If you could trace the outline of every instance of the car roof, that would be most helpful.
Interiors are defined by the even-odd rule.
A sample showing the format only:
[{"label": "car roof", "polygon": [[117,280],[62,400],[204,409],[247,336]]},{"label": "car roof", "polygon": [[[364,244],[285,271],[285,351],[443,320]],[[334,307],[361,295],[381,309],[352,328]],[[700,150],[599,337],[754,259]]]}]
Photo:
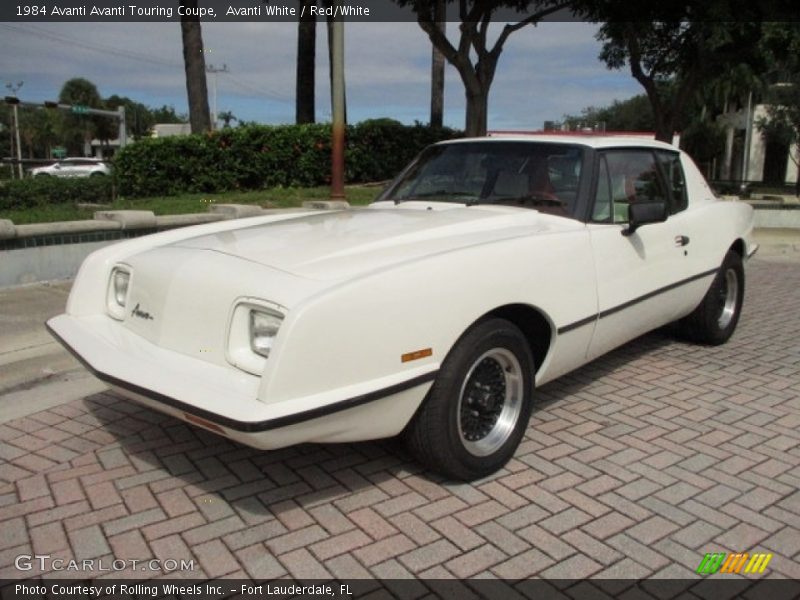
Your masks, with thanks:
[{"label": "car roof", "polygon": [[652,134],[615,134],[611,135],[574,133],[564,134],[547,132],[543,133],[534,132],[528,133],[496,132],[490,132],[487,137],[464,138],[439,142],[444,144],[478,142],[489,143],[507,141],[515,141],[535,143],[548,143],[582,145],[594,148],[636,147],[645,147],[662,149],[677,152],[678,148],[669,144],[653,139]]}]

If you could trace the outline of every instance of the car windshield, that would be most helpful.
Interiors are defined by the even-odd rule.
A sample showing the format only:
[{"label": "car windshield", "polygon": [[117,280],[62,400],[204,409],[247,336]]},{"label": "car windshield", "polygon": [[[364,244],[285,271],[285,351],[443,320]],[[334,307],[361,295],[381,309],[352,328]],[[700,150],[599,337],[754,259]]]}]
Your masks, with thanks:
[{"label": "car windshield", "polygon": [[468,205],[492,203],[526,207],[564,216],[572,216],[575,207],[583,161],[582,147],[565,144],[515,141],[484,141],[444,144],[428,147],[418,158],[389,188],[379,199],[400,202],[418,200],[462,203]]}]

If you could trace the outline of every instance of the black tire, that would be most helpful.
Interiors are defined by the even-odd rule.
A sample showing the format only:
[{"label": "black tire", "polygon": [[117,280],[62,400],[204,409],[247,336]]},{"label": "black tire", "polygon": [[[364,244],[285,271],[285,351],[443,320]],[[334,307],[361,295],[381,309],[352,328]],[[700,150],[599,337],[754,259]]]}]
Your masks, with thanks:
[{"label": "black tire", "polygon": [[503,466],[515,452],[525,432],[530,416],[534,369],[534,361],[526,339],[517,327],[504,319],[492,318],[477,323],[462,336],[447,356],[427,397],[404,432],[405,441],[412,454],[424,465],[448,478],[469,481],[490,475]]},{"label": "black tire", "polygon": [[731,337],[738,323],[744,297],[744,271],[741,256],[733,250],[729,250],[720,268],[704,298],[694,311],[679,322],[680,331],[689,339],[702,344],[715,345],[723,344]]}]

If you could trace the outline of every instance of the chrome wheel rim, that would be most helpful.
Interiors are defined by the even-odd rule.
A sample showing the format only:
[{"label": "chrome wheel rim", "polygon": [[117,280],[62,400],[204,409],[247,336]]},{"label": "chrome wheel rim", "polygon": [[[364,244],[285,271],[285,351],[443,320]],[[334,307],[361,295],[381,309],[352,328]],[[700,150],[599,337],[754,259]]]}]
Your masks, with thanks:
[{"label": "chrome wheel rim", "polygon": [[464,448],[474,456],[488,456],[501,448],[511,435],[519,418],[524,394],[522,369],[518,360],[513,353],[503,348],[493,348],[480,356],[469,369],[460,390],[457,411],[459,437]]},{"label": "chrome wheel rim", "polygon": [[719,307],[720,312],[717,322],[719,328],[723,329],[727,328],[733,319],[736,309],[738,301],[738,275],[734,269],[730,268],[726,270],[723,278],[719,298]]}]

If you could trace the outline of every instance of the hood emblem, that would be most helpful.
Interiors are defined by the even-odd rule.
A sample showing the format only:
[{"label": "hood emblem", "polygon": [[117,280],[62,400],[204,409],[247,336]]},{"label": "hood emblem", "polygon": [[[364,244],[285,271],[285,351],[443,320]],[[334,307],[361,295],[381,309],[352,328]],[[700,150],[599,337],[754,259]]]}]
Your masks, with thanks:
[{"label": "hood emblem", "polygon": [[138,317],[147,320],[154,320],[154,317],[149,313],[140,309],[140,303],[136,303],[138,304],[132,309],[131,316]]}]

